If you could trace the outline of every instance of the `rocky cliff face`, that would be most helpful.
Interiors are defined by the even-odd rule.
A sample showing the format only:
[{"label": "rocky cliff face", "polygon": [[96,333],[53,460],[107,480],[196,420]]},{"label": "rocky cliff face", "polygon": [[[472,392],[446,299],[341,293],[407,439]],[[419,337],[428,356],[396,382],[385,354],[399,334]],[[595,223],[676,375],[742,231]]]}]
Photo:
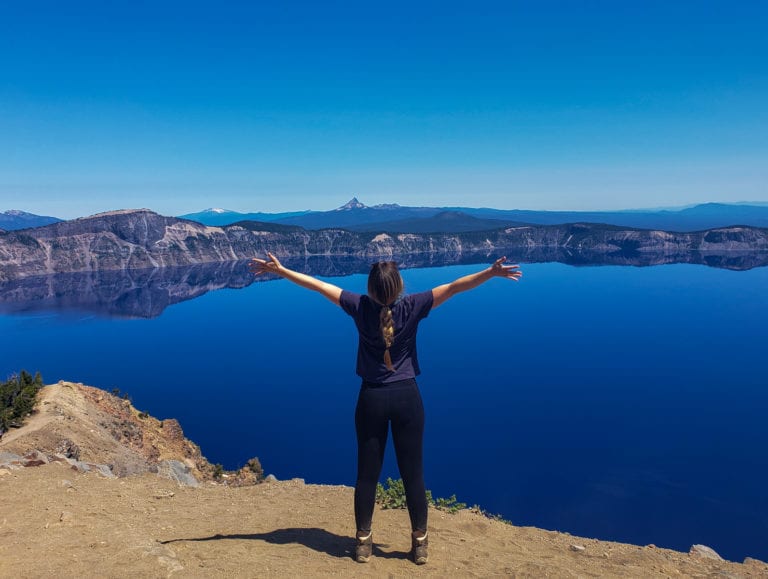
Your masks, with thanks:
[{"label": "rocky cliff face", "polygon": [[690,253],[727,255],[734,252],[768,251],[768,229],[736,227],[688,233],[630,229],[594,224],[574,224],[559,226],[521,226],[490,231],[449,234],[411,234],[357,233],[341,229],[309,230],[249,222],[222,227],[209,227],[194,222],[159,215],[148,210],[123,210],[22,231],[0,233],[0,281],[60,273],[109,271],[168,267],[244,260],[271,251],[283,257],[306,258],[317,256],[351,257],[365,261],[416,255],[437,256],[450,261],[460,261],[463,255],[551,251],[566,254],[593,254],[639,256],[650,253],[659,256]]},{"label": "rocky cliff face", "polygon": [[145,473],[153,473],[189,486],[196,486],[202,481],[217,480],[235,487],[259,483],[261,475],[248,468],[226,474],[226,478],[202,455],[198,446],[185,438],[179,422],[174,419],[159,420],[133,407],[129,401],[99,389],[76,383],[62,382],[44,387],[40,392],[35,411],[20,428],[11,430],[0,437],[0,469],[11,470],[57,462],[81,472],[95,471],[107,477],[122,477]]}]

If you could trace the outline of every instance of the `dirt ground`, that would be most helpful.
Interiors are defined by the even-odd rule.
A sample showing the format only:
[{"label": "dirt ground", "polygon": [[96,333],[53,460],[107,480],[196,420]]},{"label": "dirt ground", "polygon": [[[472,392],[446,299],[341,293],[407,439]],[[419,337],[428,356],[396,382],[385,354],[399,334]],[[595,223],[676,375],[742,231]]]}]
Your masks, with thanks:
[{"label": "dirt ground", "polygon": [[430,560],[426,566],[417,566],[406,558],[410,545],[407,513],[403,510],[377,510],[374,525],[375,555],[367,565],[353,561],[352,488],[338,486],[306,485],[299,481],[276,482],[238,488],[209,483],[194,489],[148,474],[110,480],[96,473],[77,473],[61,462],[15,470],[0,469],[0,577],[304,577],[327,576],[350,577],[483,577],[506,576],[533,577],[768,577],[768,566],[761,563],[740,564],[711,560],[663,549],[599,541],[531,528],[514,527],[468,511],[452,514],[430,510]]}]

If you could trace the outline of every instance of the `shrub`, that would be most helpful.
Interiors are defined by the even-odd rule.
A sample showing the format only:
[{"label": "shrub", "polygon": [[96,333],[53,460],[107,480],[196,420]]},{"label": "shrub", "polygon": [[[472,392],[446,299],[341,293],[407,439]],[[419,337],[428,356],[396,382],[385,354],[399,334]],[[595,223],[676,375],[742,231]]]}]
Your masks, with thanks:
[{"label": "shrub", "polygon": [[[407,505],[403,480],[401,479],[394,480],[388,477],[386,481],[386,487],[380,483],[377,484],[376,495],[376,502],[384,509],[406,508]],[[434,499],[430,490],[426,490],[426,495],[428,503],[437,509],[445,511],[453,514],[467,507],[465,503],[457,502],[455,494],[448,498],[440,498]]]},{"label": "shrub", "polygon": [[376,495],[376,502],[380,505],[382,509],[388,509],[407,508],[404,485],[402,479],[394,480],[388,477],[386,481],[387,487],[385,487],[380,483],[377,484]]},{"label": "shrub", "polygon": [[433,501],[432,505],[439,510],[443,510],[451,513],[455,513],[468,507],[467,506],[466,503],[461,502],[457,502],[456,495],[454,494],[447,498],[439,497]]},{"label": "shrub", "polygon": [[249,470],[255,474],[258,480],[264,479],[263,469],[258,457],[253,457],[247,461],[246,465]]}]

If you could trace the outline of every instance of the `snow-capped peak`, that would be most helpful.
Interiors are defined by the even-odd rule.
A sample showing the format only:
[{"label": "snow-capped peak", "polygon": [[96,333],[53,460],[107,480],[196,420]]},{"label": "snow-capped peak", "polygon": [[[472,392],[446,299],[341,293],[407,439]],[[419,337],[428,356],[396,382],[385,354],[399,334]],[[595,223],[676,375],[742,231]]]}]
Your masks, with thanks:
[{"label": "snow-capped peak", "polygon": [[203,211],[207,213],[211,213],[220,214],[229,213],[230,211],[220,208],[210,208]]},{"label": "snow-capped peak", "polygon": [[363,209],[367,207],[358,200],[355,196],[350,201],[335,210],[340,211],[346,211],[356,209]]}]

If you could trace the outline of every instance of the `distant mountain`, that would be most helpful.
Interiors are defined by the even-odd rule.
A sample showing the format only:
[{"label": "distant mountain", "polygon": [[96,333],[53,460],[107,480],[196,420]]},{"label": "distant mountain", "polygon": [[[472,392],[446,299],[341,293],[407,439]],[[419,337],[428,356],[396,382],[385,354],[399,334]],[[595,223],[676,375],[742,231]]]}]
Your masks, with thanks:
[{"label": "distant mountain", "polygon": [[[314,211],[283,217],[259,218],[260,221],[271,221],[300,226],[310,230],[339,227],[357,231],[384,231],[455,232],[468,231],[475,226],[482,230],[490,227],[516,224],[559,225],[570,223],[597,223],[644,229],[660,229],[668,231],[697,231],[714,228],[741,225],[756,227],[768,227],[768,206],[754,205],[709,203],[678,210],[596,211],[556,211],[506,210],[487,208],[447,207],[411,207],[394,204],[367,206],[354,198],[343,206],[329,211]],[[442,222],[434,220],[438,214],[447,213]],[[469,218],[481,220],[473,223]],[[418,220],[428,220],[419,225]],[[445,229],[434,229],[442,225]],[[465,216],[459,218],[456,213]]]},{"label": "distant mountain", "polygon": [[35,227],[46,225],[60,221],[60,219],[53,217],[37,215],[22,211],[16,210],[9,210],[4,212],[0,212],[0,230],[4,230],[9,231]]},{"label": "distant mountain", "polygon": [[309,211],[304,211],[273,213],[256,212],[254,213],[243,213],[217,208],[211,208],[200,212],[182,215],[179,218],[192,220],[205,225],[214,226],[220,226],[227,225],[241,221],[251,221],[268,222],[275,221],[280,219],[303,215],[309,213]]},{"label": "distant mountain", "polygon": [[600,223],[647,229],[659,229],[667,231],[697,231],[714,228],[740,225],[756,227],[768,227],[768,206],[756,204],[752,205],[738,204],[706,203],[678,210],[588,211],[552,211],[480,209],[454,208],[476,217],[498,219],[508,219],[532,224],[551,225],[579,222]]},{"label": "distant mountain", "polygon": [[387,204],[372,206],[366,206],[354,198],[340,207],[329,211],[314,211],[299,215],[275,219],[274,221],[287,224],[296,225],[312,230],[338,227],[352,229],[367,224],[431,217],[443,211],[441,208],[419,207],[406,207],[395,204]]},{"label": "distant mountain", "polygon": [[350,201],[335,210],[336,211],[347,211],[359,209],[364,209],[367,207],[360,202],[355,196]]}]

